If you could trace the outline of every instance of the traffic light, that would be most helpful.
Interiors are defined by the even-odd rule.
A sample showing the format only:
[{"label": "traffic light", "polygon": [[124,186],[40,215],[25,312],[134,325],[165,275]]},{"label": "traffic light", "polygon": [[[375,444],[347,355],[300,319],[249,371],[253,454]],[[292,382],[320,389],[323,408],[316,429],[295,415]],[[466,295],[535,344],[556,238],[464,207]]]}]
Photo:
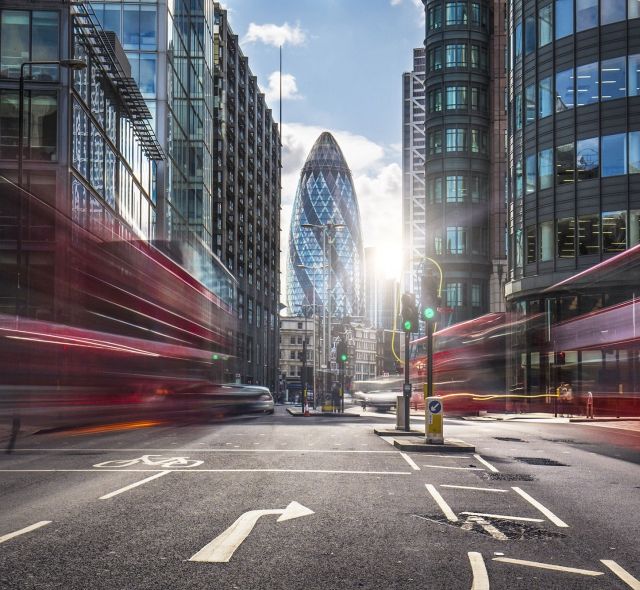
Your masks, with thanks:
[{"label": "traffic light", "polygon": [[566,357],[565,352],[561,351],[555,353],[555,364],[558,365],[564,365],[566,360]]},{"label": "traffic light", "polygon": [[438,295],[439,285],[439,280],[435,275],[430,273],[421,277],[421,281],[420,316],[423,321],[436,321],[438,313],[438,308],[440,305],[440,299]]},{"label": "traffic light", "polygon": [[401,301],[402,306],[401,311],[404,332],[419,332],[419,314],[414,295],[410,293],[403,293]]},{"label": "traffic light", "polygon": [[336,357],[339,362],[344,365],[348,360],[348,356],[346,342],[341,338],[336,347]]}]

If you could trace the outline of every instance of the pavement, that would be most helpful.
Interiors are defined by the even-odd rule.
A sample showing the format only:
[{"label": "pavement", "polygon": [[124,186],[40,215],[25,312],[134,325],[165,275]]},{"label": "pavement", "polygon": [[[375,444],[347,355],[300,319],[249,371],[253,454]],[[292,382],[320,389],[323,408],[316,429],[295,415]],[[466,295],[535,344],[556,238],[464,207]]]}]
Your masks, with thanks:
[{"label": "pavement", "polygon": [[152,426],[136,429],[79,429],[20,436],[14,453],[0,455],[0,588],[197,589],[452,589],[640,589],[640,563],[637,535],[640,525],[640,432],[590,423],[445,420],[445,434],[475,445],[476,453],[445,455],[400,452],[372,431],[389,425],[394,415],[336,420],[330,417],[297,418],[278,407],[274,416],[242,417],[223,422]]}]

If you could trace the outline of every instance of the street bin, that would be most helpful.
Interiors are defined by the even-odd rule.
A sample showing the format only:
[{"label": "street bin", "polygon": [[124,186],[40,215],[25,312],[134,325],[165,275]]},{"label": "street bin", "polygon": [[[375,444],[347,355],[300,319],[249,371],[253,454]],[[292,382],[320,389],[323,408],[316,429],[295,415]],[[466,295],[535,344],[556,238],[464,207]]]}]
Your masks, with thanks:
[{"label": "street bin", "polygon": [[405,430],[404,418],[405,414],[404,408],[406,403],[409,403],[409,399],[402,395],[397,396],[396,414],[396,430]]}]

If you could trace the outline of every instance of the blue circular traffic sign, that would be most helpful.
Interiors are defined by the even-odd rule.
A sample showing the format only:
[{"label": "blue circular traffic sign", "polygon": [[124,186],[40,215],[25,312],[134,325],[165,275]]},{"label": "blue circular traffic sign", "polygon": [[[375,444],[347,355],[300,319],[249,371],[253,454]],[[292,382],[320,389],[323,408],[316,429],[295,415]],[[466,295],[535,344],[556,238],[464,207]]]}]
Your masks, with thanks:
[{"label": "blue circular traffic sign", "polygon": [[442,405],[440,401],[438,400],[433,400],[428,403],[429,412],[433,414],[437,414],[441,412],[442,410]]}]

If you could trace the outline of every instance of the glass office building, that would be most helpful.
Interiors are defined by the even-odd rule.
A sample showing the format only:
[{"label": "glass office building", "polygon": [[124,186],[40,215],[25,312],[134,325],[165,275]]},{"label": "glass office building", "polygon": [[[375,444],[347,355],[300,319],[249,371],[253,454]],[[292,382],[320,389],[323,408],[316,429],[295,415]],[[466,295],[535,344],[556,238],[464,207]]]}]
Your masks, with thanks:
[{"label": "glass office building", "polygon": [[351,174],[339,145],[330,133],[324,132],[318,138],[310,152],[302,170],[293,209],[290,231],[287,277],[287,292],[288,306],[291,314],[302,314],[304,309],[315,302],[319,310],[328,307],[327,293],[331,293],[331,317],[356,317],[364,315],[364,257],[359,208]]}]

